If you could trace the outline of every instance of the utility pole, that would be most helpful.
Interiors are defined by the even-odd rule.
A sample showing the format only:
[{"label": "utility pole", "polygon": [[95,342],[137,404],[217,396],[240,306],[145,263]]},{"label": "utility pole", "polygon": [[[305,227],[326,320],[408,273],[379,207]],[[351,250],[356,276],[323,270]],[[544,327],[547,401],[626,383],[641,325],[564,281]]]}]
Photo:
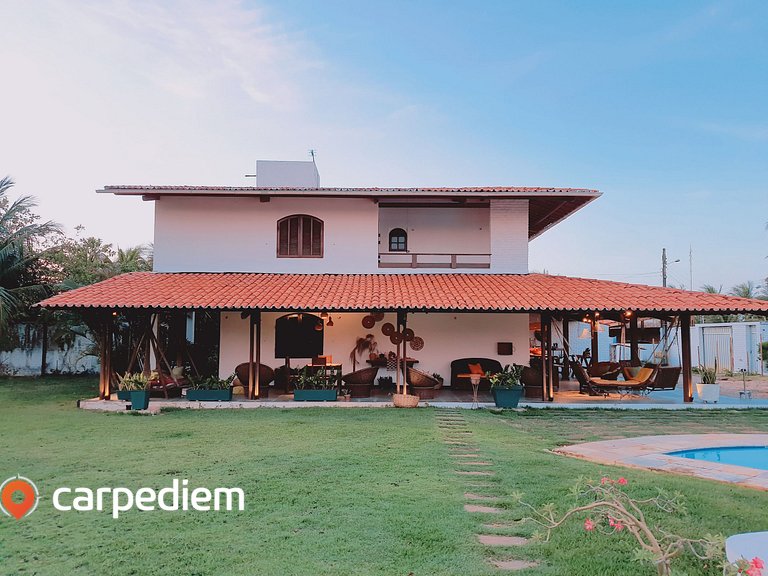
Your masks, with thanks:
[{"label": "utility pole", "polygon": [[[663,346],[661,362],[663,366],[668,364],[667,354],[668,340],[668,329],[666,320],[662,319],[661,324],[662,340]],[[666,252],[666,248],[662,248],[662,281],[663,287],[667,288],[667,277],[668,261]],[[673,263],[681,261],[677,258]]]}]

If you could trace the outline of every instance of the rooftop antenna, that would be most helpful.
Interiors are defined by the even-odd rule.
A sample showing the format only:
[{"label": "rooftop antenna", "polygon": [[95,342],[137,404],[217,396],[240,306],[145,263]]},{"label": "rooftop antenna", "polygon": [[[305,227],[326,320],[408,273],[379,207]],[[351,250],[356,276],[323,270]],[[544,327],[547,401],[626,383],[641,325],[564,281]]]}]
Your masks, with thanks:
[{"label": "rooftop antenna", "polygon": [[312,158],[312,162],[315,163],[316,151],[315,149],[310,149],[309,152],[310,157]]}]

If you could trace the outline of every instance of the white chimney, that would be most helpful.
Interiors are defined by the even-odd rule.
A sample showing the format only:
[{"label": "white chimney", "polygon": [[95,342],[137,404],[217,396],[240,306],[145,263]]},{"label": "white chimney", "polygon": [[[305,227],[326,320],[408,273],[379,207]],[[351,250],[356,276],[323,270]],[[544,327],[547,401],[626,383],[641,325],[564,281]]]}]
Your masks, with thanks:
[{"label": "white chimney", "polygon": [[293,188],[318,188],[320,183],[318,170],[314,161],[272,161],[258,160],[256,164],[256,186],[264,188],[282,187]]}]

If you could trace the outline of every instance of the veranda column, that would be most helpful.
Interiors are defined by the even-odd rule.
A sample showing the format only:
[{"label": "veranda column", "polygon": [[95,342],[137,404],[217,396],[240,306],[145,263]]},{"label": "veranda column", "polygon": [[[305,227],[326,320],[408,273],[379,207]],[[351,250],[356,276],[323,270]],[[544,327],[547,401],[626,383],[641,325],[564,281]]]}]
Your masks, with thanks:
[{"label": "veranda column", "polygon": [[630,348],[631,366],[640,366],[638,329],[638,321],[637,314],[633,312],[630,317],[629,326]]},{"label": "veranda column", "polygon": [[247,398],[252,400],[256,398],[255,381],[254,348],[255,336],[255,330],[254,313],[250,312],[248,315],[249,329],[249,348],[248,371],[248,383]]},{"label": "veranda column", "polygon": [[691,314],[681,314],[679,318],[680,322],[680,327],[681,345],[683,390],[684,402],[693,402],[692,373],[691,342],[691,335],[690,331],[691,323]]},{"label": "veranda column", "polygon": [[597,314],[595,314],[591,321],[591,364],[596,365],[599,360],[598,355],[599,345],[599,341],[598,337],[599,333],[599,327]]},{"label": "veranda column", "polygon": [[260,382],[261,334],[261,311],[258,310],[252,314],[252,322],[255,326],[255,344],[256,348],[255,353],[255,360],[254,364],[255,376],[253,380],[255,382],[254,393],[255,397],[262,398]]},{"label": "veranda column", "polygon": [[111,393],[110,387],[111,373],[112,337],[112,318],[111,313],[107,312],[102,324],[100,350],[100,366],[99,389],[99,398],[106,400],[110,399]]},{"label": "veranda column", "polygon": [[549,316],[545,314],[541,314],[540,318],[541,328],[541,360],[542,382],[542,401],[548,401],[549,397],[549,384],[548,357],[549,349],[547,344],[548,340],[548,329],[550,325],[550,321]]},{"label": "veranda column", "polygon": [[547,400],[551,403],[554,399],[554,378],[555,374],[554,361],[552,349],[553,335],[552,325],[553,319],[551,316],[547,316],[546,339],[546,348],[547,354],[546,358],[547,386]]},{"label": "veranda column", "polygon": [[569,331],[569,320],[568,315],[564,313],[562,319],[562,344],[564,357],[563,358],[563,364],[561,376],[561,380],[569,380],[570,376],[570,364],[569,366],[570,356]]}]

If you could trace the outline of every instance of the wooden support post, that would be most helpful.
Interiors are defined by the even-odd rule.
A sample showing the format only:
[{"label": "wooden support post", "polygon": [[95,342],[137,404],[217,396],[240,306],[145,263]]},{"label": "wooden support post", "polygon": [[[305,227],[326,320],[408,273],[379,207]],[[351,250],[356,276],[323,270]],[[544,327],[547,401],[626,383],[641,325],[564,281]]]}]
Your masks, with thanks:
[{"label": "wooden support post", "polygon": [[254,324],[255,340],[255,351],[254,372],[255,370],[254,380],[255,384],[254,389],[254,396],[258,398],[262,398],[260,381],[261,337],[261,311],[259,310],[252,314],[252,324]]},{"label": "wooden support post", "polygon": [[184,353],[186,346],[186,311],[180,310],[175,319],[174,326],[176,333],[176,366],[183,366],[184,360]]},{"label": "wooden support post", "polygon": [[599,360],[598,355],[599,357],[598,349],[599,351],[599,326],[598,322],[597,317],[593,317],[591,321],[591,364],[596,365]]},{"label": "wooden support post", "polygon": [[548,369],[547,352],[547,330],[549,319],[547,315],[541,313],[540,317],[541,345],[541,363],[542,385],[542,401],[548,401],[549,396],[548,383],[548,374],[547,367]]},{"label": "wooden support post", "polygon": [[630,361],[632,366],[640,366],[639,345],[638,322],[637,314],[633,312],[630,318],[629,326],[630,348]]},{"label": "wooden support post", "polygon": [[564,314],[562,320],[562,337],[563,359],[563,364],[561,378],[563,380],[570,380],[570,359],[569,330],[569,319],[566,313]]},{"label": "wooden support post", "polygon": [[112,318],[110,313],[104,320],[102,324],[100,347],[100,366],[99,389],[99,398],[105,400],[109,400],[111,395],[110,383],[111,379],[112,331]]},{"label": "wooden support post", "polygon": [[552,347],[553,340],[552,317],[548,315],[547,320],[547,363],[548,401],[550,402],[554,401],[554,386],[555,374],[553,350],[553,345]]},{"label": "wooden support post", "polygon": [[248,316],[249,322],[249,349],[248,372],[248,390],[247,397],[252,400],[256,398],[255,381],[254,347],[255,339],[255,325],[253,313],[252,311]]},{"label": "wooden support post", "polygon": [[691,344],[691,314],[681,314],[679,318],[680,324],[682,367],[683,390],[684,402],[688,403],[693,402],[692,371]]}]

